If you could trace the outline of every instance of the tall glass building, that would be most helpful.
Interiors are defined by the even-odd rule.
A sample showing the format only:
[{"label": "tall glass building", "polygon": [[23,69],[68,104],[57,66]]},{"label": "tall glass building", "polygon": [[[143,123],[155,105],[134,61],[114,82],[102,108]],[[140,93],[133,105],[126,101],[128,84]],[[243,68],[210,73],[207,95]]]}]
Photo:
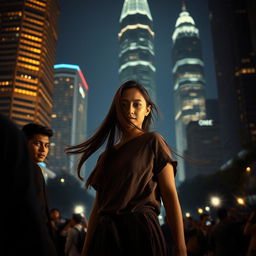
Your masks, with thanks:
[{"label": "tall glass building", "polygon": [[29,122],[36,122],[50,127],[53,101],[52,98],[54,76],[53,73],[53,66],[55,62],[57,35],[57,24],[59,13],[59,9],[58,0],[1,0],[0,3],[0,71],[0,111],[14,121],[18,126],[22,126]]},{"label": "tall glass building", "polygon": [[[197,121],[206,117],[205,96],[204,64],[202,59],[201,44],[199,37],[199,31],[196,27],[193,19],[190,15],[185,6],[183,6],[176,23],[172,38],[173,45],[172,50],[172,56],[173,66],[172,70],[174,90],[175,127],[176,137],[176,151],[184,156],[187,146],[186,126],[192,121]],[[180,158],[179,163],[178,182],[182,182],[186,179],[186,174],[184,166],[184,160]]]},{"label": "tall glass building", "polygon": [[211,24],[215,64],[219,102],[221,141],[223,150],[223,162],[226,162],[235,157],[241,150],[254,148],[256,144],[256,113],[255,94],[256,72],[256,35],[255,31],[256,17],[256,3],[254,0],[242,1],[232,1],[208,0],[209,9],[211,17]]},{"label": "tall glass building", "polygon": [[54,73],[54,90],[53,99],[54,101],[52,117],[52,127],[54,131],[54,135],[51,140],[51,149],[49,163],[50,169],[57,173],[61,171],[65,171],[72,174],[76,177],[76,172],[77,158],[75,155],[67,156],[64,152],[65,146],[74,145],[82,142],[86,139],[87,123],[88,86],[80,67],[76,65],[62,64],[58,64],[54,66],[55,75]]},{"label": "tall glass building", "polygon": [[147,89],[153,100],[156,100],[156,96],[155,73],[156,69],[154,63],[154,33],[152,25],[153,20],[150,11],[147,0],[125,0],[120,18],[120,29],[118,36],[120,45],[119,60],[119,79],[121,84],[128,80],[137,80]]}]

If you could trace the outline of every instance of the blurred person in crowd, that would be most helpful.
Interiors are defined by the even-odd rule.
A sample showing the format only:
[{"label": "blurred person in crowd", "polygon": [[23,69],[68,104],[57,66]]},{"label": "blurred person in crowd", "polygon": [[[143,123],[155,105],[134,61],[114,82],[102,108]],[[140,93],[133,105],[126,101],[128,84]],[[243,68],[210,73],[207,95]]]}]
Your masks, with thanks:
[{"label": "blurred person in crowd", "polygon": [[199,221],[199,225],[198,225],[200,229],[203,233],[205,237],[208,237],[208,234],[212,226],[212,220],[209,214],[208,213],[204,213],[200,215]]},{"label": "blurred person in crowd", "polygon": [[205,236],[203,232],[200,228],[196,221],[190,216],[191,217],[186,217],[184,220],[185,233],[185,237],[187,249],[187,252],[188,256],[204,256],[207,250],[207,241]]},{"label": "blurred person in crowd", "polygon": [[244,234],[249,237],[249,244],[247,254],[246,256],[256,256],[256,210],[252,211],[244,227]]},{"label": "blurred person in crowd", "polygon": [[72,216],[70,223],[70,227],[67,231],[66,241],[65,246],[65,255],[68,256],[80,256],[82,251],[87,229],[84,225],[85,223],[84,217],[80,214],[74,213]]},{"label": "blurred person in crowd", "polygon": [[3,246],[1,249],[2,255],[15,256],[20,255],[57,256],[56,250],[47,228],[41,216],[41,205],[36,194],[38,189],[35,183],[35,174],[33,164],[28,151],[27,144],[25,140],[24,135],[16,126],[12,121],[0,114],[0,137],[1,135],[0,160],[2,173],[2,188],[5,187],[5,191],[2,193],[3,219],[2,227],[3,235],[1,239]]},{"label": "blurred person in crowd", "polygon": [[106,149],[100,156],[95,168],[86,182],[86,187],[92,186],[96,191],[96,197],[89,221],[83,256],[122,255],[141,255],[162,256],[166,255],[166,243],[158,219],[162,199],[164,204],[174,243],[175,256],[187,256],[186,250],[181,209],[175,184],[176,163],[171,155],[171,150],[161,135],[149,131],[151,120],[156,107],[145,88],[136,81],[127,81],[118,88],[109,111],[101,126],[92,137],[80,144],[68,147],[66,152],[70,154],[82,154],[78,167],[79,178],[81,167],[85,161],[105,143]]},{"label": "blurred person in crowd", "polygon": [[52,227],[54,239],[58,253],[59,256],[63,256],[65,255],[64,250],[65,248],[66,236],[62,235],[62,232],[67,223],[67,219],[63,218],[59,209],[55,208],[52,208],[50,211],[51,227]]},{"label": "blurred person in crowd", "polygon": [[217,216],[219,221],[213,226],[209,234],[209,247],[210,255],[219,256],[225,256],[229,255],[236,256],[244,256],[244,237],[242,232],[241,225],[233,219],[229,218],[228,209],[222,207],[217,210]]}]

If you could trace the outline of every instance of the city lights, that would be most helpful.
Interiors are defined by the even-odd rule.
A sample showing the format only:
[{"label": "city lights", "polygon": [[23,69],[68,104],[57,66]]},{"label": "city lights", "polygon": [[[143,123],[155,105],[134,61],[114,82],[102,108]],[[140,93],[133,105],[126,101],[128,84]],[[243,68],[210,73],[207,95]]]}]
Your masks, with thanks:
[{"label": "city lights", "polygon": [[205,209],[208,213],[210,211],[210,207],[208,206],[206,206]]},{"label": "city lights", "polygon": [[198,210],[197,210],[199,214],[202,214],[204,212],[202,208],[198,208]]},{"label": "city lights", "polygon": [[74,208],[74,213],[78,214],[82,214],[83,216],[85,209],[83,205],[76,205]]},{"label": "city lights", "polygon": [[246,167],[246,172],[249,173],[251,172],[251,167]]},{"label": "city lights", "polygon": [[64,183],[65,181],[64,177],[63,179],[62,177],[60,180],[61,183]]},{"label": "city lights", "polygon": [[239,197],[236,199],[236,200],[238,204],[244,206],[245,204],[245,200],[243,198]]},{"label": "city lights", "polygon": [[221,204],[221,199],[219,197],[215,196],[214,196],[212,197],[211,198],[211,204],[215,207],[219,207]]},{"label": "city lights", "polygon": [[185,215],[187,218],[191,216],[192,215],[188,212],[186,212]]}]

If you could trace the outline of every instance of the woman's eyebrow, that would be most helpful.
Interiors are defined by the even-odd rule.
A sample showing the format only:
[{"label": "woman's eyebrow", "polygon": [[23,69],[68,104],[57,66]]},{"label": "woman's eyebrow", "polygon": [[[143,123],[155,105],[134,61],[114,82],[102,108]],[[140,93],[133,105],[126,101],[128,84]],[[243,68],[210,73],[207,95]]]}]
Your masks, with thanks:
[{"label": "woman's eyebrow", "polygon": [[[129,102],[130,100],[129,100],[127,99],[122,99],[121,101]],[[139,99],[136,99],[130,101],[139,101],[141,102],[143,100]]]}]

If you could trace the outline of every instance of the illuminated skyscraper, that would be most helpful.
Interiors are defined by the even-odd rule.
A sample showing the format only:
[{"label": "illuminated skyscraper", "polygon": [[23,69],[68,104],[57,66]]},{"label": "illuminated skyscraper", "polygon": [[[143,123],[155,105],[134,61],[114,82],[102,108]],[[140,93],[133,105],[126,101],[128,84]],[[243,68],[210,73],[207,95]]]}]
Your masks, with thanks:
[{"label": "illuminated skyscraper", "polygon": [[125,0],[120,18],[120,23],[121,27],[118,36],[120,45],[119,60],[119,78],[121,83],[131,79],[139,81],[147,89],[153,100],[156,100],[156,96],[155,73],[156,69],[154,65],[154,32],[152,26],[153,21],[147,1],[148,0]]},{"label": "illuminated skyscraper", "polygon": [[68,157],[64,152],[65,146],[78,144],[85,140],[86,136],[87,118],[87,113],[88,95],[87,97],[88,86],[81,70],[77,65],[59,64],[54,66],[55,75],[54,76],[54,88],[53,99],[54,101],[52,117],[52,127],[54,131],[54,135],[51,140],[51,149],[49,163],[50,168],[56,173],[60,171],[65,171],[76,175],[76,170],[77,158],[73,155]]},{"label": "illuminated skyscraper", "polygon": [[[172,51],[173,65],[172,74],[173,72],[174,95],[175,121],[176,143],[177,152],[184,154],[187,148],[186,126],[192,121],[197,121],[205,118],[206,114],[205,101],[205,93],[204,64],[202,59],[201,46],[199,35],[199,30],[196,28],[194,20],[184,6],[183,6],[175,25],[175,29],[172,36],[173,46]],[[178,182],[183,182],[186,177],[184,161],[181,158],[179,162]]]},{"label": "illuminated skyscraper", "polygon": [[215,64],[219,102],[221,140],[223,151],[223,160],[228,161],[236,156],[240,150],[255,147],[256,143],[256,115],[255,92],[256,70],[256,35],[255,30],[256,18],[255,14],[256,10],[256,2],[253,0],[244,1],[208,0],[210,13]]},{"label": "illuminated skyscraper", "polygon": [[51,121],[53,80],[53,67],[55,60],[57,33],[57,22],[59,14],[58,0],[11,0],[1,0],[0,5],[1,10],[0,17],[0,77],[0,111],[7,116],[12,119],[20,126],[32,121],[40,123],[49,126]]}]

